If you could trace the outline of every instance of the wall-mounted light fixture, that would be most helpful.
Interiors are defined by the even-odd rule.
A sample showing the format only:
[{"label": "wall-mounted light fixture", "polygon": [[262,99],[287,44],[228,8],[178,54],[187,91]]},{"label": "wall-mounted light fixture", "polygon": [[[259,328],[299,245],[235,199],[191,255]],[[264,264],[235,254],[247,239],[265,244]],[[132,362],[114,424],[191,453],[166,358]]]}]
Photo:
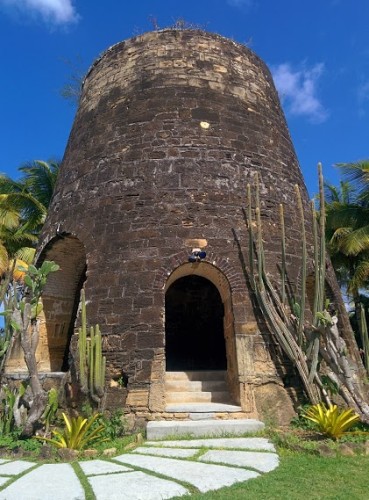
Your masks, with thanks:
[{"label": "wall-mounted light fixture", "polygon": [[205,258],[207,253],[199,248],[194,248],[188,259],[190,263],[199,262]]}]

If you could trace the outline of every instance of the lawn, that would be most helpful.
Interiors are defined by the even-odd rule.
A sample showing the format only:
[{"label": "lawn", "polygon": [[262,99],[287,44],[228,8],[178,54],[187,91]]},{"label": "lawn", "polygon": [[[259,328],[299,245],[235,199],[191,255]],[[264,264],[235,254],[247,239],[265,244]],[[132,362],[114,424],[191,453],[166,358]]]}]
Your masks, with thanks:
[{"label": "lawn", "polygon": [[340,457],[327,458],[301,453],[279,450],[281,462],[277,469],[258,478],[227,488],[205,494],[197,494],[190,496],[191,500],[219,500],[223,499],[242,500],[249,499],[256,500],[281,499],[285,500],[304,499],[356,500],[355,499],[365,500],[369,499],[369,456]]}]

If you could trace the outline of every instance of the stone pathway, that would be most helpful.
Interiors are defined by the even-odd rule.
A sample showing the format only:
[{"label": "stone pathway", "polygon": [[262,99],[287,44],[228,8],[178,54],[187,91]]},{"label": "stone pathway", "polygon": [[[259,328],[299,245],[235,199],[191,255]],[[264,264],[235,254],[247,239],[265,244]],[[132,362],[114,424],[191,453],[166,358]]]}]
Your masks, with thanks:
[{"label": "stone pathway", "polygon": [[[276,468],[279,462],[273,445],[265,438],[215,438],[211,439],[177,440],[169,441],[149,441],[139,448],[111,459],[84,461],[73,464],[38,464],[28,461],[14,460],[0,460],[0,500],[84,500],[87,494],[92,498],[91,491],[97,500],[161,500],[188,495],[192,492],[207,492],[257,477]],[[85,477],[85,481],[89,486],[85,490],[76,473]]]}]

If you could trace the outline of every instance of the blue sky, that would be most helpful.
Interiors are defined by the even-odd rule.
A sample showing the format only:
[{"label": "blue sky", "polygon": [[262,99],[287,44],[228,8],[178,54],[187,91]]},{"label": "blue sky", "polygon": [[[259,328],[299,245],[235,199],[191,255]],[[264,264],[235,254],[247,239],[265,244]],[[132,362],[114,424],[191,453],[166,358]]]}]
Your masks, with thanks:
[{"label": "blue sky", "polygon": [[154,17],[160,28],[174,23],[178,18],[246,44],[260,56],[272,70],[283,104],[292,137],[310,194],[317,191],[316,164],[322,160],[327,180],[337,184],[339,177],[332,164],[369,158],[369,2],[365,0],[204,0],[140,0],[136,1],[112,0],[0,0],[0,36],[2,51],[0,71],[0,141],[1,151],[0,170],[16,178],[17,167],[26,161],[36,159],[62,158],[76,109],[60,97],[60,91],[73,71],[67,60],[85,70],[101,52],[117,42],[152,29]]}]

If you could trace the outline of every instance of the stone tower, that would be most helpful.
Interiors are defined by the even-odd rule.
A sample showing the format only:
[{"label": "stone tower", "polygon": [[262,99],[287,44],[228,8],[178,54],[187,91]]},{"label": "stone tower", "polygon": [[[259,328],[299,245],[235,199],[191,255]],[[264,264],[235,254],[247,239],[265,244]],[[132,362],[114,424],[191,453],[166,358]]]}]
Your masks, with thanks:
[{"label": "stone tower", "polygon": [[[307,196],[302,177],[270,72],[263,62],[246,47],[219,36],[195,30],[166,30],[144,34],[113,46],[94,63],[86,77],[79,107],[62,164],[55,194],[41,239],[40,256],[59,263],[62,270],[50,278],[44,297],[45,322],[39,352],[41,369],[54,371],[67,370],[71,338],[72,344],[81,287],[86,290],[89,323],[99,323],[104,336],[109,388],[108,403],[146,417],[169,414],[168,402],[181,402],[180,394],[170,401],[164,377],[170,372],[202,373],[225,372],[225,381],[213,401],[238,404],[243,415],[261,416],[269,411],[282,422],[292,415],[295,394],[293,374],[283,359],[276,353],[275,342],[267,331],[252,298],[245,274],[247,258],[247,233],[243,209],[246,205],[246,186],[259,173],[263,224],[268,272],[274,281],[279,281],[280,239],[278,208],[280,203],[285,204],[290,281],[292,286],[300,274],[299,228],[294,193],[295,183],[301,187],[308,212]],[[206,251],[206,257],[192,263],[188,259],[199,251]]]}]

